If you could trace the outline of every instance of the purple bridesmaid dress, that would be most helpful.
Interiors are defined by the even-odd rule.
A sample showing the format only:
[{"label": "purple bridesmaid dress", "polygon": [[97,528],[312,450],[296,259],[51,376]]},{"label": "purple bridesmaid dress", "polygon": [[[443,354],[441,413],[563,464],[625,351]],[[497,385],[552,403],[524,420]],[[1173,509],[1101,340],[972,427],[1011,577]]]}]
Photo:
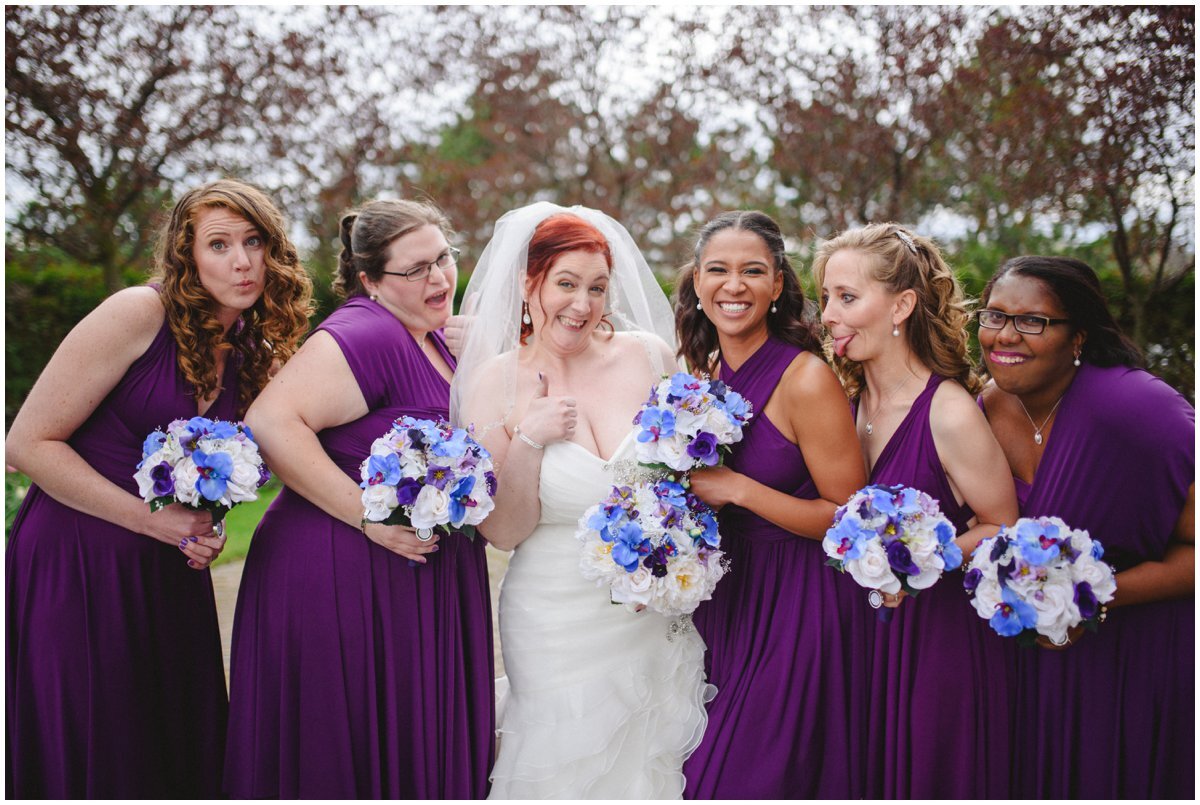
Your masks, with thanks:
[{"label": "purple bridesmaid dress", "polygon": [[[205,799],[219,795],[227,710],[222,651],[210,572],[191,569],[179,549],[64,505],[32,485],[16,517],[6,551],[6,795],[11,798]],[[131,494],[139,494],[133,476],[146,435],[174,420],[198,415],[194,391],[178,370],[176,344],[165,320],[154,340],[68,442],[90,466]],[[205,414],[209,418],[236,419],[237,361],[228,360],[221,393]]]},{"label": "purple bridesmaid dress", "polygon": [[[865,692],[852,690],[847,669],[865,663],[866,648],[853,642],[855,634],[864,641],[865,629],[852,630],[846,620],[856,585],[827,567],[820,541],[794,535],[741,507],[728,505],[719,513],[720,529],[731,564],[729,573],[717,586],[712,599],[699,606],[693,619],[707,646],[707,679],[719,692],[708,707],[709,723],[701,744],[684,765],[687,799],[730,799],[845,798],[862,796],[861,739],[859,726],[865,719]],[[775,489],[809,500],[819,496],[799,448],[788,441],[762,413],[786,369],[802,350],[771,337],[735,372],[722,362],[720,378],[754,405],[755,416],[727,463],[733,469]]]},{"label": "purple bridesmaid dress", "polygon": [[[1106,622],[1064,651],[1026,649],[1019,652],[1014,796],[1044,799],[1190,799],[1194,798],[1195,702],[1195,630],[1194,597],[1109,609]],[[1032,485],[1016,480],[1022,516],[1058,516],[1073,528],[1085,529],[1105,546],[1104,560],[1120,571],[1145,561],[1161,560],[1195,478],[1194,409],[1166,383],[1144,371],[1123,367],[1101,368],[1084,363],[1064,396]]]},{"label": "purple bridesmaid dress", "polygon": [[[995,634],[975,612],[962,586],[962,570],[947,573],[932,587],[901,603],[890,622],[876,622],[870,687],[871,709],[868,731],[868,797],[894,799],[956,799],[1007,798],[1010,794],[1011,715],[1015,646]],[[871,484],[901,484],[922,490],[938,501],[943,514],[963,533],[974,512],[957,503],[936,450],[929,421],[932,396],[945,378],[933,374],[875,463],[870,480]],[[861,606],[866,607],[866,591],[860,591]]]},{"label": "purple bridesmaid dress", "polygon": [[[226,790],[232,797],[452,799],[481,798],[487,794],[494,739],[493,662],[489,588],[483,540],[444,536],[426,565],[416,565],[369,540],[356,528],[331,517],[286,487],[267,511],[252,540],[239,592],[232,647],[230,728],[226,760]],[[397,416],[448,417],[449,384],[426,359],[404,326],[379,304],[357,296],[341,306],[319,326],[338,342],[370,409],[358,420],[318,433],[322,446],[341,469],[358,482],[360,464]],[[455,365],[439,332],[431,334],[446,362]]]}]

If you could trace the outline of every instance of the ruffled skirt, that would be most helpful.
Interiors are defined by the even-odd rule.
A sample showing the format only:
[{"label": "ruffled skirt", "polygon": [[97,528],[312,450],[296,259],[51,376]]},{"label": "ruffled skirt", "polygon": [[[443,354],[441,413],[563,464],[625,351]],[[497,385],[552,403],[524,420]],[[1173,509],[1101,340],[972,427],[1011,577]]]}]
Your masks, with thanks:
[{"label": "ruffled skirt", "polygon": [[683,761],[699,744],[707,722],[704,705],[716,691],[704,681],[704,643],[690,626],[672,629],[672,620],[648,610],[637,614],[610,603],[608,591],[583,578],[579,569],[579,544],[574,538],[574,525],[543,525],[515,552],[502,585],[500,603],[500,633],[507,679],[498,682],[499,755],[492,774],[491,799],[678,799],[684,790]]}]

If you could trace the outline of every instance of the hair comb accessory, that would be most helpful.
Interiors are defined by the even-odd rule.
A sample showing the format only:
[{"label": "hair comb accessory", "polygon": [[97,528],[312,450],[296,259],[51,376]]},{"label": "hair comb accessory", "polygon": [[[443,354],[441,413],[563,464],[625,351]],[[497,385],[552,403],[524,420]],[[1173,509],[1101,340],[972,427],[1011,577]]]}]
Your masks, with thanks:
[{"label": "hair comb accessory", "polygon": [[906,232],[898,228],[894,233],[908,249],[913,255],[917,255],[917,247],[912,237]]}]

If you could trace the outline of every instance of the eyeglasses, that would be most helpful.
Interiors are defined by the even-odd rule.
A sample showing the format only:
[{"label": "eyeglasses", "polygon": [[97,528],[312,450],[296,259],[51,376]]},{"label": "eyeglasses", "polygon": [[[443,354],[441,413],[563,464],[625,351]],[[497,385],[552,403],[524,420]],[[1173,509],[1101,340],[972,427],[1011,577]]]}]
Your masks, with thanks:
[{"label": "eyeglasses", "polygon": [[1007,314],[1000,311],[982,309],[975,312],[980,326],[987,329],[1002,330],[1011,318],[1016,332],[1026,334],[1042,334],[1048,325],[1069,323],[1071,319],[1053,318],[1029,314]]},{"label": "eyeglasses", "polygon": [[411,282],[421,281],[427,278],[435,267],[442,270],[447,270],[456,264],[458,257],[461,253],[459,249],[451,246],[433,261],[413,267],[403,272],[389,271],[384,271],[380,273],[402,277]]}]

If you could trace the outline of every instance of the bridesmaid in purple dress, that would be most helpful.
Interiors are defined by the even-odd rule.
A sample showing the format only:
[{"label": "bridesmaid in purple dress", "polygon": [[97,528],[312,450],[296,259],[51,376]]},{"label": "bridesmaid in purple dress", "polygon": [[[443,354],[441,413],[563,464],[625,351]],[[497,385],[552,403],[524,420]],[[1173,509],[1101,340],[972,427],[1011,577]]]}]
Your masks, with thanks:
[{"label": "bridesmaid in purple dress", "polygon": [[483,798],[493,755],[493,669],[489,589],[483,541],[460,536],[421,542],[410,528],[364,522],[358,469],[375,441],[399,415],[447,419],[450,379],[455,363],[439,331],[452,311],[458,251],[447,243],[448,223],[437,208],[409,201],[375,201],[341,220],[343,251],[335,290],[349,297],[310,337],[295,358],[272,381],[247,416],[263,452],[286,486],[259,524],[247,559],[238,599],[232,648],[230,729],[226,758],[226,790],[232,797],[454,799]]},{"label": "bridesmaid in purple dress", "polygon": [[306,327],[312,287],[288,238],[282,215],[261,191],[231,179],[194,189],[181,198],[164,228],[154,284],[122,290],[106,300],[67,335],[27,398],[8,435],[7,460],[34,480],[15,520],[6,550],[6,796],[14,798],[207,798],[219,795],[227,706],[218,623],[208,566],[225,544],[207,512],[194,512],[175,504],[153,514],[138,494],[133,475],[146,435],[176,419],[197,415],[235,421],[265,384],[272,362],[290,357]]},{"label": "bridesmaid in purple dress", "polygon": [[994,381],[982,394],[985,411],[1015,477],[1022,516],[1057,516],[1102,542],[1105,560],[1117,569],[1117,593],[1095,635],[1073,629],[1068,646],[1023,650],[1019,653],[1018,700],[1015,723],[1014,796],[1044,799],[1190,799],[1194,798],[1194,557],[1194,409],[1174,390],[1142,369],[1142,354],[1119,330],[1107,309],[1096,274],[1084,263],[1069,258],[1025,256],[1006,262],[986,286],[979,315],[981,352]]},{"label": "bridesmaid in purple dress", "polygon": [[[893,224],[876,224],[844,233],[819,247],[814,263],[837,368],[855,405],[856,421],[872,483],[909,485],[930,494],[959,531],[958,542],[965,558],[980,541],[1017,517],[1016,497],[1003,454],[972,396],[981,386],[968,357],[967,316],[961,288],[933,242]],[[867,797],[895,798],[1001,798],[1009,796],[1012,649],[974,613],[956,570],[912,601],[903,593],[883,596],[886,606],[896,608],[893,620],[876,624],[869,688],[859,679],[852,687],[856,695],[870,695]]]},{"label": "bridesmaid in purple dress", "polygon": [[695,614],[694,623],[708,646],[708,681],[717,687],[703,741],[684,766],[688,799],[784,798],[843,798],[861,795],[861,725],[865,700],[848,686],[846,669],[866,659],[865,646],[855,646],[847,619],[853,583],[828,569],[820,542],[838,506],[865,483],[865,471],[843,389],[821,356],[814,311],[806,311],[804,295],[786,255],[778,224],[761,212],[728,212],[709,221],[698,238],[694,261],[681,270],[676,318],[682,355],[693,370],[711,373],[745,396],[754,406],[754,419],[726,466],[694,473],[692,491],[719,510],[723,547],[731,561],[730,571]]}]

